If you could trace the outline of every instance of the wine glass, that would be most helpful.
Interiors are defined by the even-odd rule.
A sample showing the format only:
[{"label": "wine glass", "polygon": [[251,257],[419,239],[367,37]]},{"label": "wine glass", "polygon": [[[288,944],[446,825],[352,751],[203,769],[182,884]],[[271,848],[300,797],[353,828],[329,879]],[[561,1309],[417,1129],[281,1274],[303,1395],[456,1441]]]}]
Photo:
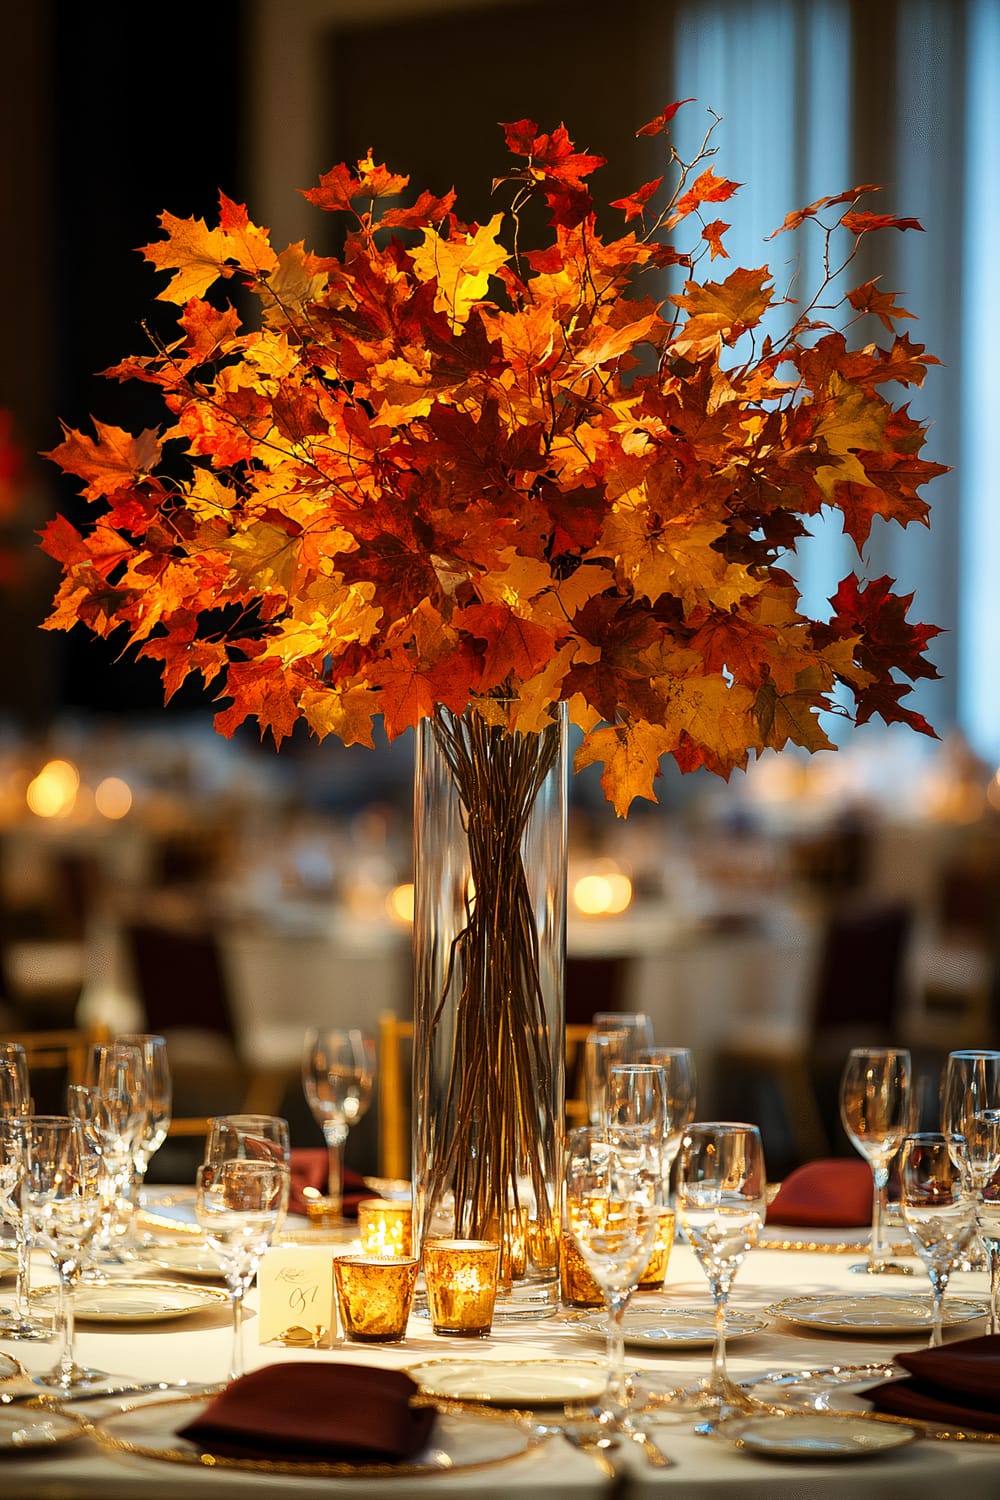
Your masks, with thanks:
[{"label": "wine glass", "polygon": [[589,1031],[584,1041],[583,1060],[583,1090],[589,1125],[596,1126],[603,1124],[606,1116],[606,1092],[608,1077],[612,1067],[627,1060],[629,1045],[628,1033],[624,1028],[601,1030],[595,1028]]},{"label": "wine glass", "polygon": [[663,1074],[665,1091],[665,1127],[663,1157],[665,1180],[669,1182],[684,1130],[694,1119],[696,1107],[696,1068],[692,1050],[685,1047],[655,1047],[642,1050],[639,1060],[657,1065]]},{"label": "wine glass", "polygon": [[968,1186],[967,1164],[963,1161],[964,1145],[955,1137],[950,1138],[941,1132],[926,1132],[908,1136],[901,1145],[899,1163],[901,1212],[904,1224],[930,1278],[933,1298],[933,1317],[930,1347],[942,1344],[942,1310],[943,1296],[952,1272],[959,1267],[966,1256],[976,1230],[976,1205]]},{"label": "wine glass", "polygon": [[146,1071],[148,1095],[148,1109],[144,1127],[134,1146],[133,1155],[134,1199],[138,1205],[150,1160],[166,1139],[172,1115],[172,1080],[166,1040],[162,1035],[143,1033],[122,1033],[115,1039],[122,1045],[136,1046],[141,1049]]},{"label": "wine glass", "polygon": [[676,1208],[685,1233],[709,1282],[715,1307],[715,1336],[711,1374],[695,1391],[682,1393],[673,1404],[686,1409],[720,1415],[752,1408],[754,1404],[727,1376],[725,1323],[728,1298],[737,1270],[758,1239],[766,1212],[766,1181],[763,1149],[758,1127],[740,1122],[694,1122],[684,1132],[677,1161]]},{"label": "wine glass", "polygon": [[591,1018],[591,1027],[599,1032],[625,1030],[627,1039],[625,1061],[638,1060],[639,1051],[654,1047],[654,1030],[651,1018],[645,1013],[621,1011],[623,1012],[596,1012]]},{"label": "wine glass", "polygon": [[375,1069],[375,1043],[358,1029],[332,1029],[310,1028],[305,1034],[302,1058],[302,1077],[304,1093],[314,1117],[322,1129],[328,1152],[328,1186],[325,1210],[331,1218],[342,1218],[344,1150],[350,1127],[358,1122],[366,1112],[371,1098]]},{"label": "wine glass", "polygon": [[207,1161],[197,1169],[195,1214],[209,1249],[218,1261],[226,1281],[232,1309],[232,1343],[229,1378],[235,1381],[242,1373],[242,1312],[245,1293],[256,1273],[261,1257],[271,1242],[282,1217],[289,1193],[289,1167],[276,1157],[260,1159],[242,1156],[233,1156]]},{"label": "wine glass", "polygon": [[29,1112],[30,1096],[30,1083],[26,1052],[22,1044],[3,1041],[0,1045],[0,1116],[14,1115],[19,1116]]},{"label": "wine glass", "polygon": [[17,1261],[13,1306],[4,1309],[0,1315],[0,1337],[26,1341],[50,1339],[52,1331],[49,1322],[30,1317],[30,1250],[28,1228],[21,1206],[25,1159],[25,1116],[0,1115],[0,1218],[11,1226],[14,1235]]},{"label": "wine glass", "polygon": [[[962,1137],[966,1143],[966,1157],[972,1190],[981,1197],[985,1184],[985,1162],[979,1161],[972,1125],[973,1119],[984,1111],[1000,1109],[1000,1051],[980,1049],[963,1049],[949,1052],[941,1078],[941,1130],[950,1137]],[[974,1243],[971,1254],[971,1269],[983,1269],[986,1263],[983,1244]]]},{"label": "wine glass", "polygon": [[987,1334],[1000,1334],[1000,1217],[1000,1110],[983,1110],[975,1118],[972,1135],[981,1163],[985,1162],[983,1186],[977,1196],[977,1228],[984,1247],[989,1275],[989,1306]]},{"label": "wine glass", "polygon": [[890,1165],[910,1127],[911,1109],[911,1060],[909,1050],[889,1047],[862,1047],[851,1050],[842,1073],[840,1085],[840,1113],[846,1133],[857,1150],[872,1166],[874,1182],[872,1226],[868,1260],[851,1266],[854,1272],[911,1274],[911,1267],[889,1260],[883,1230]]},{"label": "wine glass", "polygon": [[94,1258],[95,1264],[107,1269],[130,1264],[135,1258],[135,1251],[128,1243],[133,1210],[133,1160],[148,1123],[150,1092],[143,1049],[137,1045],[116,1041],[94,1050],[90,1087],[94,1088],[86,1130],[95,1136],[103,1171],[105,1205]]},{"label": "wine glass", "polygon": [[666,1110],[665,1083],[661,1069],[657,1065],[646,1063],[619,1063],[612,1066],[609,1072],[605,1096],[605,1111],[609,1127],[646,1127],[652,1129],[661,1144],[665,1130]]},{"label": "wine glass", "polygon": [[67,1116],[34,1116],[25,1121],[22,1211],[37,1242],[48,1251],[58,1276],[59,1296],[57,1320],[63,1334],[60,1356],[52,1370],[31,1377],[39,1384],[56,1390],[67,1399],[106,1380],[108,1374],[76,1363],[73,1293],[101,1217],[100,1160],[88,1146],[79,1122]]},{"label": "wine glass", "polygon": [[607,1347],[608,1381],[602,1401],[602,1419],[617,1425],[624,1419],[629,1402],[624,1360],[623,1316],[631,1296],[650,1258],[657,1225],[660,1187],[659,1136],[651,1129],[621,1127],[612,1131],[604,1127],[587,1126],[573,1131],[569,1137],[565,1181],[565,1209],[568,1226],[578,1251],[603,1294],[607,1317]]}]

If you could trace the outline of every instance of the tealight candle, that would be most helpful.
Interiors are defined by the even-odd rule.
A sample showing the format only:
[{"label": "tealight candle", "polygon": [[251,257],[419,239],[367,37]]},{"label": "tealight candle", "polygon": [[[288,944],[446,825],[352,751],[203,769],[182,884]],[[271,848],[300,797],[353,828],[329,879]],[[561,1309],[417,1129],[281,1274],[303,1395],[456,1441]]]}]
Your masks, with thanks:
[{"label": "tealight candle", "polygon": [[659,1211],[657,1219],[657,1227],[651,1256],[646,1268],[639,1280],[638,1287],[643,1290],[655,1290],[661,1288],[665,1282],[668,1263],[675,1235],[675,1215],[673,1209],[665,1208]]},{"label": "tealight candle", "polygon": [[497,1290],[500,1245],[493,1241],[434,1238],[424,1241],[423,1258],[428,1309],[434,1333],[469,1337],[485,1337],[490,1333]]},{"label": "tealight candle", "polygon": [[409,1203],[379,1199],[364,1199],[358,1203],[358,1221],[359,1235],[364,1252],[369,1255],[396,1256],[410,1256],[412,1252],[412,1208]]},{"label": "tealight candle", "polygon": [[419,1263],[415,1257],[363,1256],[342,1256],[333,1261],[338,1308],[345,1338],[349,1341],[366,1342],[398,1342],[404,1338],[416,1281]]}]

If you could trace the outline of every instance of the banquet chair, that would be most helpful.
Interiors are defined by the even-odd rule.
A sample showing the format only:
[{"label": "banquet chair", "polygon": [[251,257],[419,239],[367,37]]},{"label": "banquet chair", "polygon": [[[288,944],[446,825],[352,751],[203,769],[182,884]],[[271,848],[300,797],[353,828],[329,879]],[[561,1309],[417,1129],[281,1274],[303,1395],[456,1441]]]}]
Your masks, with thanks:
[{"label": "banquet chair", "polygon": [[[379,1173],[384,1177],[403,1180],[411,1175],[411,1159],[410,1058],[404,1055],[408,1050],[412,1056],[413,1022],[388,1011],[380,1015],[377,1079]],[[582,1088],[583,1043],[591,1028],[584,1024],[570,1024],[565,1026],[566,1090],[565,1112],[567,1129],[587,1123],[586,1103],[580,1092]]]}]

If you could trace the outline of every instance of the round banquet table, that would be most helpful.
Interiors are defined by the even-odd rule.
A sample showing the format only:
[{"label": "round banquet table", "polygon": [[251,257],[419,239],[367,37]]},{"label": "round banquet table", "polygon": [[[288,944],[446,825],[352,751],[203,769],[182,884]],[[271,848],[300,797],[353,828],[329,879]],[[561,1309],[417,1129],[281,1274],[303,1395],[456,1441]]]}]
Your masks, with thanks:
[{"label": "round banquet table", "polygon": [[[512,1459],[477,1469],[419,1476],[316,1478],[203,1468],[105,1450],[89,1434],[39,1454],[19,1454],[8,1446],[0,1455],[0,1490],[5,1500],[115,1500],[140,1494],[147,1500],[215,1500],[329,1497],[442,1497],[464,1495],[510,1500],[612,1494],[628,1497],[677,1494],[687,1500],[808,1500],[849,1494],[857,1500],[910,1500],[917,1494],[961,1493],[964,1500],[994,1500],[1000,1486],[1000,1443],[923,1439],[888,1453],[855,1462],[782,1461],[746,1455],[722,1440],[697,1436],[688,1422],[648,1426],[674,1465],[657,1470],[631,1442],[616,1452],[620,1473],[615,1481],[602,1473],[592,1456],[574,1449],[558,1435],[545,1438]],[[432,1359],[521,1360],[556,1358],[590,1362],[603,1359],[603,1339],[568,1317],[499,1326],[481,1343],[435,1336],[419,1314],[411,1318],[406,1341],[393,1347],[337,1343],[332,1349],[304,1350],[258,1343],[253,1288],[248,1296],[243,1335],[246,1369],[292,1360],[341,1361],[403,1367]],[[77,1323],[77,1355],[82,1361],[123,1376],[146,1380],[220,1381],[227,1371],[231,1336],[228,1307],[154,1323]],[[928,1283],[917,1261],[912,1278],[855,1276],[849,1269],[859,1255],[828,1244],[816,1249],[790,1248],[790,1241],[754,1250],[737,1274],[731,1300],[733,1310],[758,1313],[792,1294],[925,1293]],[[763,1331],[730,1345],[729,1374],[742,1381],[769,1372],[881,1361],[926,1343],[926,1333],[871,1337],[820,1333],[773,1318]],[[707,1284],[689,1247],[675,1244],[661,1304],[666,1313],[671,1307],[709,1307]],[[630,1368],[652,1370],[667,1385],[687,1385],[708,1372],[710,1349],[642,1354],[627,1350]],[[32,1372],[52,1365],[56,1345],[0,1340],[0,1348]],[[169,1394],[78,1403],[76,1413],[91,1422],[131,1401],[173,1400]],[[958,1273],[947,1296],[982,1299],[986,1291],[984,1273]],[[949,1338],[983,1333],[981,1319],[950,1330]]]}]

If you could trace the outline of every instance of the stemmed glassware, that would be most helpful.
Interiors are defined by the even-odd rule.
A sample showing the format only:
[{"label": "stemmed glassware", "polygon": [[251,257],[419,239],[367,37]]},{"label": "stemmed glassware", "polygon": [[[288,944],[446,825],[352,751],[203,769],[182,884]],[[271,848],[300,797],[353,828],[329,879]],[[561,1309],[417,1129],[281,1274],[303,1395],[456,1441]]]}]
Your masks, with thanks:
[{"label": "stemmed glassware", "polygon": [[21,1202],[24,1177],[26,1115],[4,1114],[0,1116],[0,1218],[10,1225],[14,1233],[17,1262],[13,1306],[4,1309],[0,1318],[0,1337],[23,1341],[49,1340],[52,1332],[50,1323],[30,1316],[30,1254],[29,1233]]},{"label": "stemmed glassware", "polygon": [[984,1247],[989,1275],[989,1308],[987,1330],[988,1334],[1000,1334],[1000,1202],[1000,1183],[997,1179],[1000,1172],[1000,1110],[990,1109],[976,1115],[972,1129],[973,1149],[983,1170],[983,1185],[977,1194],[977,1228]]},{"label": "stemmed glassware", "polygon": [[344,1152],[349,1130],[366,1112],[371,1098],[375,1072],[375,1043],[358,1029],[332,1029],[310,1028],[305,1034],[302,1058],[302,1079],[305,1096],[315,1119],[322,1129],[328,1153],[328,1184],[325,1211],[334,1219],[342,1218]]},{"label": "stemmed glassware", "polygon": [[566,1221],[577,1249],[604,1296],[607,1319],[608,1381],[602,1404],[602,1420],[618,1425],[625,1419],[629,1403],[624,1357],[623,1315],[651,1253],[657,1225],[660,1188],[659,1135],[650,1128],[588,1127],[573,1130],[569,1138],[564,1192]]},{"label": "stemmed glassware", "polygon": [[646,1063],[625,1063],[613,1065],[609,1072],[605,1098],[605,1108],[609,1127],[649,1127],[662,1144],[665,1127],[666,1111],[665,1083],[661,1069],[657,1065]]},{"label": "stemmed glassware", "polygon": [[624,1030],[626,1034],[625,1054],[624,1061],[638,1061],[641,1050],[654,1047],[654,1031],[652,1019],[645,1013],[621,1011],[623,1012],[597,1012],[593,1015],[591,1023],[593,1029],[600,1032]]},{"label": "stemmed glassware", "polygon": [[944,1293],[952,1272],[960,1267],[967,1254],[976,1229],[976,1203],[967,1186],[967,1172],[962,1141],[937,1132],[909,1135],[902,1143],[899,1162],[901,1212],[904,1224],[930,1278],[933,1298],[933,1317],[930,1347],[936,1347],[942,1343],[942,1306]]},{"label": "stemmed glassware", "polygon": [[884,1238],[884,1219],[891,1162],[911,1127],[911,1060],[909,1050],[890,1047],[862,1047],[851,1049],[842,1073],[840,1087],[840,1112],[845,1131],[858,1152],[869,1161],[873,1171],[874,1187],[871,1237],[868,1260],[850,1267],[855,1272],[911,1274],[911,1267],[890,1260]]},{"label": "stemmed glassware", "polygon": [[600,1126],[606,1118],[606,1089],[611,1067],[627,1062],[630,1053],[629,1032],[624,1028],[600,1030],[594,1027],[588,1033],[584,1041],[583,1058],[583,1094],[586,1105],[588,1123],[593,1126]]},{"label": "stemmed glassware", "polygon": [[664,1175],[668,1184],[679,1149],[684,1129],[694,1121],[696,1108],[697,1078],[693,1051],[685,1047],[654,1047],[641,1050],[640,1060],[658,1066],[663,1074],[665,1102],[665,1120],[663,1153]]},{"label": "stemmed glassware", "polygon": [[284,1213],[289,1191],[289,1167],[277,1157],[222,1156],[209,1159],[196,1170],[196,1217],[209,1248],[218,1261],[226,1280],[232,1311],[232,1344],[229,1379],[235,1381],[242,1373],[242,1312],[245,1293],[256,1273],[261,1257],[271,1242]]},{"label": "stemmed glassware", "polygon": [[[984,1112],[1000,1109],[1000,1051],[980,1049],[963,1049],[949,1052],[941,1078],[941,1129],[949,1138],[961,1137],[966,1143],[966,1159],[970,1189],[981,1199],[987,1180],[988,1140],[983,1131],[974,1127],[975,1118]],[[970,1252],[972,1269],[983,1269],[986,1265],[984,1245],[975,1241]],[[984,1148],[987,1159],[980,1160]]]},{"label": "stemmed glassware", "polygon": [[95,1264],[105,1270],[132,1263],[136,1254],[129,1244],[133,1208],[133,1161],[148,1124],[150,1091],[142,1046],[116,1041],[93,1048],[87,1085],[94,1092],[86,1104],[77,1086],[70,1086],[70,1109],[77,1112],[95,1142],[103,1167],[104,1209],[94,1257]]},{"label": "stemmed glassware", "polygon": [[693,1122],[684,1132],[677,1161],[676,1208],[687,1237],[708,1280],[715,1307],[715,1337],[711,1375],[694,1392],[684,1393],[670,1403],[678,1408],[719,1415],[752,1408],[755,1404],[728,1378],[726,1362],[726,1308],[733,1280],[746,1255],[756,1245],[766,1212],[766,1184],[763,1148],[758,1127],[740,1122]]},{"label": "stemmed glassware", "polygon": [[34,1116],[24,1122],[24,1163],[22,1185],[22,1212],[38,1244],[47,1250],[58,1275],[59,1297],[57,1320],[64,1334],[58,1362],[52,1370],[32,1377],[38,1384],[56,1390],[67,1399],[108,1379],[106,1372],[82,1366],[76,1362],[73,1293],[101,1216],[100,1160],[87,1144],[79,1122],[66,1116]]},{"label": "stemmed glassware", "polygon": [[141,1049],[146,1072],[148,1107],[143,1128],[133,1147],[133,1201],[138,1208],[141,1199],[142,1188],[151,1159],[166,1139],[172,1116],[172,1081],[166,1038],[161,1035],[142,1033],[122,1033],[115,1039],[121,1045],[136,1046]]}]

